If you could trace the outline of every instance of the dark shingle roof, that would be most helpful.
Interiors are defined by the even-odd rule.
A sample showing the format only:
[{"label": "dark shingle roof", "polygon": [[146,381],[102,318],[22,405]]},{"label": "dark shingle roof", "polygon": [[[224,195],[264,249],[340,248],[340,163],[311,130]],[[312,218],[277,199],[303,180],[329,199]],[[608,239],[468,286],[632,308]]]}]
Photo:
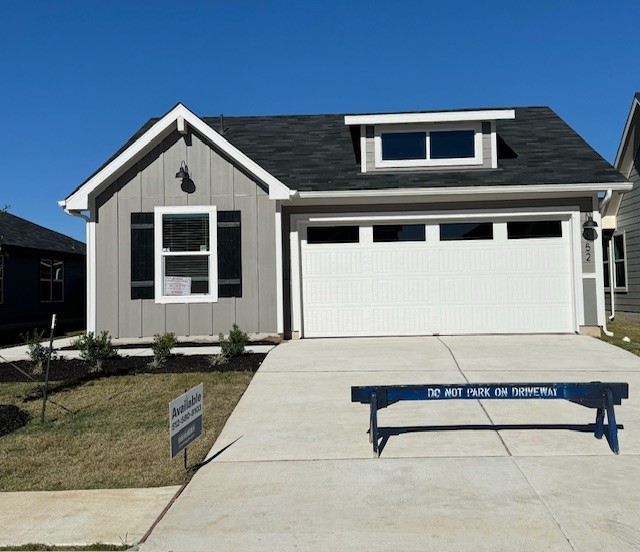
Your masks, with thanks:
[{"label": "dark shingle roof", "polygon": [[[605,183],[625,181],[620,174],[549,108],[545,107],[516,108],[516,118],[512,120],[500,120],[496,122],[498,135],[515,154],[516,158],[500,158],[497,169],[410,171],[360,174],[360,168],[355,155],[350,132],[344,123],[344,115],[291,116],[273,117],[225,117],[226,138],[261,166],[293,189],[310,190],[379,189],[401,187],[424,187],[531,184]],[[219,118],[203,118],[214,130],[219,128]]]},{"label": "dark shingle roof", "polygon": [[85,244],[70,237],[38,225],[9,213],[0,212],[0,245],[4,245],[44,250],[49,250],[59,252],[84,255],[86,250]]},{"label": "dark shingle roof", "polygon": [[[521,107],[516,109],[516,119],[496,121],[498,137],[515,155],[499,157],[498,169],[451,169],[422,171],[382,172],[361,174],[350,129],[344,123],[345,114],[224,117],[225,138],[241,151],[290,188],[302,191],[377,189],[423,187],[548,184],[599,183],[625,182],[624,178],[553,111],[547,107]],[[135,135],[98,170],[95,174],[124,151],[149,129],[159,119],[153,118],[143,125]],[[220,117],[201,117],[215,131],[220,131]]]}]

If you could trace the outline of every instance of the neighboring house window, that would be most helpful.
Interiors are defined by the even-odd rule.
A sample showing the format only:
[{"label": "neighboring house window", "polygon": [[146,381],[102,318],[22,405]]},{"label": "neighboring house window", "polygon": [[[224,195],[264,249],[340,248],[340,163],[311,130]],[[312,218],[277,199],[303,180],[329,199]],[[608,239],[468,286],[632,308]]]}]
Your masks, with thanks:
[{"label": "neighboring house window", "polygon": [[40,302],[63,302],[64,298],[64,262],[50,259],[40,259]]},{"label": "neighboring house window", "polygon": [[1,252],[0,255],[0,304],[4,303],[3,302],[4,282],[4,256]]},{"label": "neighboring house window", "polygon": [[376,166],[381,168],[390,167],[449,166],[482,164],[482,130],[481,125],[461,125],[463,126],[419,129],[408,129],[402,126],[384,127],[377,127],[375,135],[375,152]]},{"label": "neighboring house window", "polygon": [[611,239],[613,242],[613,259],[610,258],[609,251],[610,240],[604,241],[605,244],[603,253],[604,265],[604,282],[605,288],[611,288],[610,275],[610,271],[609,264],[613,261],[614,290],[621,291],[627,291],[627,285],[626,249],[625,240],[625,234],[621,233],[613,236]]},{"label": "neighboring house window", "polygon": [[201,207],[159,207],[155,209],[154,231],[155,235],[155,297],[157,303],[215,302],[218,298],[217,273],[217,254],[216,209],[214,205]]},{"label": "neighboring house window", "polygon": [[613,240],[613,268],[614,290],[619,291],[627,291],[627,277],[626,254],[625,233],[615,235],[608,240],[603,240],[603,259],[604,281],[604,287],[610,289],[611,285],[610,278],[610,264],[612,261],[609,254],[609,245]]}]

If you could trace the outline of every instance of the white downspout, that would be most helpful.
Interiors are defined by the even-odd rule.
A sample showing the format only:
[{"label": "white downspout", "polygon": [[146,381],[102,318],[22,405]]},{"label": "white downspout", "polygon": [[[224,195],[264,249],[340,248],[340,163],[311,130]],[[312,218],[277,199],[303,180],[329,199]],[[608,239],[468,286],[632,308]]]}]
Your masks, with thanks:
[{"label": "white downspout", "polygon": [[609,275],[610,287],[611,309],[611,314],[608,320],[613,321],[615,317],[615,294],[614,290],[615,286],[614,280],[615,270],[615,264],[613,256],[614,251],[613,238],[609,242]]},{"label": "white downspout", "polygon": [[[614,294],[615,296],[614,287],[614,264],[612,256],[613,254],[613,240],[609,240],[609,278],[610,286],[611,308],[612,313],[608,320],[613,320],[615,316],[614,305]],[[605,317],[602,328],[605,335],[609,337],[613,337],[614,333],[608,330],[606,324],[606,317]]]},{"label": "white downspout", "polygon": [[[609,320],[613,321],[615,314],[615,297],[613,280],[614,274],[613,267],[614,269],[613,256],[613,240],[610,240],[609,245],[609,274],[610,290],[611,312],[611,316],[609,316]],[[601,215],[612,198],[612,189],[610,187],[601,201],[600,200],[599,209]],[[609,337],[613,337],[613,332],[609,331],[606,326],[606,318],[603,324],[603,333]]]}]

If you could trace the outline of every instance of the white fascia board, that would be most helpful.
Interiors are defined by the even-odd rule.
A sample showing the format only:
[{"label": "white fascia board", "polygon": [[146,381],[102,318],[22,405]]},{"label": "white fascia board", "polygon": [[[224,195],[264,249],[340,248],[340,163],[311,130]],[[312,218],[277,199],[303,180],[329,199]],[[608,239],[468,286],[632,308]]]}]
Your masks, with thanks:
[{"label": "white fascia board", "polygon": [[461,187],[423,188],[404,188],[369,190],[317,191],[300,191],[297,195],[300,199],[359,198],[381,198],[431,196],[493,195],[542,193],[597,192],[609,189],[616,191],[627,191],[633,188],[633,184],[628,182],[602,184],[592,183],[555,185],[551,184],[533,185],[483,186]]},{"label": "white fascia board", "polygon": [[623,160],[622,158],[623,154],[626,150],[627,142],[629,134],[631,128],[631,124],[637,109],[640,108],[640,103],[637,98],[634,97],[631,107],[624,129],[616,156],[615,160],[614,165],[617,170],[622,171],[621,165]]},{"label": "white fascia board", "polygon": [[367,125],[390,124],[423,123],[458,122],[481,121],[492,121],[502,119],[515,119],[515,109],[505,109],[503,110],[484,110],[419,113],[400,113],[360,115],[345,116],[345,125]]},{"label": "white fascia board", "polygon": [[119,174],[127,167],[145,154],[163,137],[174,128],[181,129],[186,123],[207,138],[213,144],[268,186],[270,199],[287,199],[294,193],[287,186],[265,170],[239,150],[183,105],[179,104],[158,121],[129,147],[90,179],[76,191],[59,204],[69,210],[79,211],[88,209],[89,198],[90,194]]}]

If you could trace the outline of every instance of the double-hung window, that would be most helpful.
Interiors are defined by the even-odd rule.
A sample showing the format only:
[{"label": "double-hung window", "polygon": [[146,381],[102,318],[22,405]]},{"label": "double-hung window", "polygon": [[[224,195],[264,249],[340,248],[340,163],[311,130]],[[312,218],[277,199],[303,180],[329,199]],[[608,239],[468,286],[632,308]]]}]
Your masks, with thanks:
[{"label": "double-hung window", "polygon": [[40,301],[45,303],[56,302],[63,302],[64,298],[64,262],[62,261],[47,259],[40,259]]},{"label": "double-hung window", "polygon": [[217,265],[217,223],[215,206],[190,206],[188,207],[159,207],[155,209],[154,219],[155,245],[155,297],[157,303],[175,303],[214,302],[218,300]]},{"label": "double-hung window", "polygon": [[609,240],[604,241],[603,259],[604,261],[604,282],[605,288],[611,288],[610,277],[610,263],[613,263],[614,291],[627,291],[627,285],[626,249],[625,244],[625,233],[615,235],[611,238],[613,245],[613,259],[609,254]]}]

